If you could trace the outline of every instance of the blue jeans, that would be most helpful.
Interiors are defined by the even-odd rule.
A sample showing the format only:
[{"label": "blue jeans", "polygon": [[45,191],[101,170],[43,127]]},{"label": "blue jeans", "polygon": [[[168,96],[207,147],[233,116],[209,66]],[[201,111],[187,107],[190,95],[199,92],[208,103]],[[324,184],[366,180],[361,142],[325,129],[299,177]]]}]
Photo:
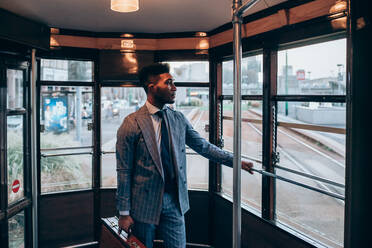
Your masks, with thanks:
[{"label": "blue jeans", "polygon": [[133,228],[133,234],[140,240],[144,243],[147,248],[153,248],[153,241],[155,238],[155,231],[159,234],[161,239],[163,239],[165,248],[186,248],[186,238],[184,217],[181,213],[176,200],[174,196],[164,193],[163,200],[162,212],[161,213],[159,225],[148,224],[139,222],[135,220]]}]

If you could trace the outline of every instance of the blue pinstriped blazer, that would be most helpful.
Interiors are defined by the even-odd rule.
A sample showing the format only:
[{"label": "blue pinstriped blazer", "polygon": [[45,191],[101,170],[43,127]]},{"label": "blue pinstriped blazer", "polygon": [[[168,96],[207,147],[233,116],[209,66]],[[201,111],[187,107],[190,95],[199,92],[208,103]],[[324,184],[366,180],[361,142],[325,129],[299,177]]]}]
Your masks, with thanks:
[{"label": "blue pinstriped blazer", "polygon": [[[164,191],[164,178],[161,161],[155,137],[152,120],[145,104],[137,111],[131,114],[125,118],[117,133],[116,153],[117,165],[117,176],[118,182],[116,198],[117,198],[117,209],[120,211],[130,210],[130,214],[135,220],[146,223],[153,224],[159,223],[162,206],[162,198]],[[185,144],[186,144],[201,155],[216,162],[224,164],[232,167],[233,161],[233,155],[221,149],[210,143],[200,136],[193,128],[184,115],[180,112],[167,107],[166,112],[171,140],[173,162],[176,174],[180,211],[184,214],[189,208],[186,171],[186,161]]]}]

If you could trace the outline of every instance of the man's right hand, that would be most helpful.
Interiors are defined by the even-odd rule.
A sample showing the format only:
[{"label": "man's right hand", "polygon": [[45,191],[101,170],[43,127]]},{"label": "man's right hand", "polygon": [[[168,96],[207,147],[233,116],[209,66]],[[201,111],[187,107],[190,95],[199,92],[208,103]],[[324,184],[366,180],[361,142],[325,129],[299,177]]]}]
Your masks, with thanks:
[{"label": "man's right hand", "polygon": [[128,233],[130,228],[134,223],[134,222],[130,215],[126,215],[128,216],[120,216],[118,221],[119,231],[119,235],[121,232],[121,230],[123,230]]}]

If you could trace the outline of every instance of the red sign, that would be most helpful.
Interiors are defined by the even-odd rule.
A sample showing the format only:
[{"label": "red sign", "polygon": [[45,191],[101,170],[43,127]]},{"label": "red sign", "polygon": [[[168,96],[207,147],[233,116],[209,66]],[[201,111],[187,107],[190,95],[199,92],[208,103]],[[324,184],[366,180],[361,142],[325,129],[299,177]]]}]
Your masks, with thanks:
[{"label": "red sign", "polygon": [[297,80],[305,80],[305,70],[299,70],[296,72]]},{"label": "red sign", "polygon": [[19,191],[20,187],[20,181],[16,179],[16,181],[15,179],[12,185],[12,190],[15,194],[16,193]]}]

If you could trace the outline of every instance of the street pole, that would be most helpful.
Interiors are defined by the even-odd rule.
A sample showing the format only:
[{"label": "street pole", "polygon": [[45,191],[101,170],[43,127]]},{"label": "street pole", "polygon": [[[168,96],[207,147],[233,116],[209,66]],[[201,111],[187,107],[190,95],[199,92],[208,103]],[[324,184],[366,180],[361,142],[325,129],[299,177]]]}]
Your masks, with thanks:
[{"label": "street pole", "polygon": [[[286,58],[285,63],[285,94],[288,95],[288,58],[287,49],[285,55],[286,55],[285,60]],[[286,100],[285,105],[285,115],[288,116],[288,103]]]}]

